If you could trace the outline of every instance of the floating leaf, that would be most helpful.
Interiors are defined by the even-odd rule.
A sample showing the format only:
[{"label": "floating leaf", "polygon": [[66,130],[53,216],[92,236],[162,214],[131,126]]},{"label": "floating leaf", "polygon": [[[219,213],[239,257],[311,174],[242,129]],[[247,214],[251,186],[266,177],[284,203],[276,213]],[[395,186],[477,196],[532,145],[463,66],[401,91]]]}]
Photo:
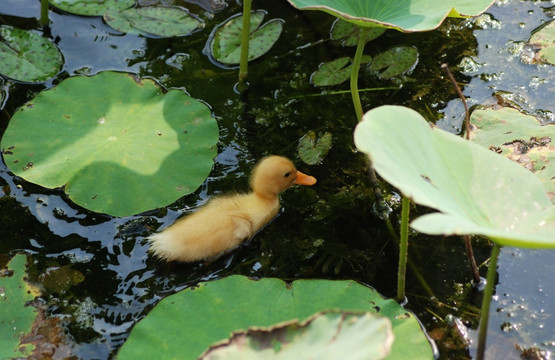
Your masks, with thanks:
[{"label": "floating leaf", "polygon": [[[344,57],[322,64],[318,70],[311,75],[311,80],[315,86],[329,86],[341,84],[350,78],[352,71],[352,64],[349,64],[351,59],[347,57]],[[369,63],[371,60],[371,56],[363,55],[360,63]]]},{"label": "floating leaf", "polygon": [[181,291],[162,300],[145,318],[137,323],[117,356],[119,360],[146,358],[164,358],[197,359],[210,345],[228,338],[233,331],[245,330],[254,327],[268,327],[288,320],[297,319],[301,322],[317,313],[327,309],[372,312],[388,318],[391,322],[395,339],[388,360],[407,360],[433,359],[432,349],[415,316],[390,299],[385,299],[375,290],[352,281],[308,280],[297,280],[287,284],[279,279],[269,278],[253,281],[244,276],[231,276],[220,280],[201,283],[198,286]]},{"label": "floating leaf", "polygon": [[25,272],[26,256],[20,254],[15,256],[8,265],[8,270],[3,271],[0,275],[0,335],[0,358],[5,359],[20,358],[29,356],[33,349],[32,345],[24,346],[20,346],[20,338],[31,331],[32,325],[36,315],[34,308],[26,305],[26,303],[34,299],[36,295],[24,280]]},{"label": "floating leaf", "polygon": [[536,174],[543,182],[551,196],[555,196],[555,129],[553,125],[541,126],[533,116],[522,114],[517,110],[510,108],[503,108],[498,110],[488,109],[479,109],[474,111],[471,116],[471,123],[477,127],[471,133],[472,140],[481,145],[505,156]]},{"label": "floating leaf", "polygon": [[542,60],[551,64],[555,66],[555,21],[551,21],[549,24],[543,27],[538,31],[533,34],[530,39],[530,43],[540,48],[538,55]]},{"label": "floating leaf", "polygon": [[117,30],[127,33],[140,34],[150,34],[163,37],[172,37],[188,35],[203,25],[202,21],[191,16],[188,11],[177,7],[165,7],[159,6],[155,7],[132,8],[119,11],[114,9],[108,10],[104,15],[104,19],[109,25]]},{"label": "floating leaf", "polygon": [[417,48],[401,46],[392,48],[375,56],[370,66],[370,69],[375,71],[384,70],[378,75],[382,79],[388,79],[402,74],[413,69],[416,65],[418,61],[418,53]]},{"label": "floating leaf", "polygon": [[303,136],[300,141],[298,148],[298,153],[302,161],[309,165],[314,165],[321,162],[325,157],[331,148],[332,138],[331,133],[327,132],[322,135],[318,140],[314,131],[310,131],[310,132]]},{"label": "floating leaf", "polygon": [[61,69],[63,62],[62,55],[56,46],[47,39],[33,32],[14,28],[3,24],[0,28],[0,73],[16,80],[28,82],[42,82],[56,75]]},{"label": "floating leaf", "polygon": [[[335,20],[332,26],[331,35],[331,40],[339,40],[344,39],[342,44],[345,46],[355,46],[358,44],[361,27],[349,22],[343,20],[339,18]],[[382,27],[377,27],[373,28],[366,28],[366,41],[370,41],[375,39],[382,35],[386,29]]]},{"label": "floating leaf", "polygon": [[50,4],[62,10],[76,15],[93,16],[101,16],[110,9],[115,9],[120,10],[128,8],[134,5],[135,0],[49,0]]},{"label": "floating leaf", "polygon": [[387,181],[416,203],[436,209],[441,212],[421,216],[410,225],[418,231],[430,234],[443,235],[477,234],[489,237],[501,245],[535,248],[555,248],[555,209],[548,196],[542,183],[536,176],[511,161],[481,146],[439,129],[433,129],[416,111],[400,106],[381,106],[366,113],[354,133],[356,147],[368,155],[376,171]]},{"label": "floating leaf", "polygon": [[48,188],[63,187],[71,200],[88,209],[117,216],[125,216],[168,205],[179,198],[192,192],[204,182],[212,167],[218,140],[218,125],[205,104],[188,96],[184,91],[173,89],[164,94],[154,81],[116,72],[103,72],[94,76],[68,78],[52,89],[44,91],[17,110],[10,121],[1,142],[5,161],[14,174]]},{"label": "floating leaf", "polygon": [[[242,14],[231,18],[215,29],[208,43],[208,47],[211,52],[212,57],[217,61],[226,65],[232,65],[239,64],[240,60],[242,25]],[[277,19],[271,20],[260,27],[265,15],[265,11],[256,11],[251,13],[250,26],[249,54],[248,59],[250,61],[258,58],[268,52],[278,39],[282,31],[282,21]]]},{"label": "floating leaf", "polygon": [[237,360],[260,359],[263,355],[265,359],[320,359],[379,360],[385,358],[390,351],[393,340],[390,320],[370,313],[336,312],[319,313],[304,321],[293,320],[270,327],[252,328],[247,331],[234,332],[231,339],[211,347],[200,359],[205,360]]},{"label": "floating leaf", "polygon": [[370,27],[381,26],[388,28],[393,28],[405,32],[426,31],[438,28],[446,17],[462,17],[478,15],[487,10],[494,2],[493,0],[466,0],[461,5],[461,0],[383,0],[361,1],[329,0],[287,0],[294,6],[302,10],[321,10],[360,26]]}]

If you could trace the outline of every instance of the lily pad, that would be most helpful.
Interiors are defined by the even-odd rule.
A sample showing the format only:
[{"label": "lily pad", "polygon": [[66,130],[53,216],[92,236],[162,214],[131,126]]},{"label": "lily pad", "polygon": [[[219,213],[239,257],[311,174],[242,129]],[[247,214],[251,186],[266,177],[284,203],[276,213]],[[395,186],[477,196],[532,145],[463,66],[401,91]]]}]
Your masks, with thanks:
[{"label": "lily pad", "polygon": [[[352,71],[352,65],[350,57],[342,57],[326,63],[322,64],[319,69],[312,74],[311,80],[315,86],[331,86],[340,84],[346,81],[350,78]],[[363,55],[360,63],[368,63],[373,59],[367,55]]]},{"label": "lily pad", "polygon": [[328,132],[324,133],[318,140],[315,131],[311,131],[303,136],[300,141],[298,148],[298,153],[302,161],[309,165],[314,165],[322,162],[325,157],[331,148],[332,142],[332,134]]},{"label": "lily pad", "polygon": [[391,350],[391,346],[394,338],[389,319],[370,313],[336,312],[322,312],[302,322],[294,320],[278,324],[272,327],[252,328],[246,331],[234,332],[231,339],[211,347],[200,359],[204,360],[230,360],[267,359],[322,359],[377,360],[384,359]]},{"label": "lily pad", "polygon": [[379,26],[396,29],[405,32],[428,31],[439,27],[446,17],[462,17],[478,15],[487,10],[494,2],[493,0],[398,0],[349,1],[339,0],[287,0],[294,6],[302,10],[321,10],[360,26],[372,27]]},{"label": "lily pad", "polygon": [[479,109],[474,111],[471,116],[471,123],[476,127],[470,134],[473,141],[510,159],[536,174],[543,182],[551,196],[555,196],[555,125],[540,126],[539,122],[533,116],[521,114],[518,110],[506,107],[498,110],[488,109]]},{"label": "lily pad", "polygon": [[78,15],[91,16],[101,16],[110,9],[116,9],[120,10],[128,8],[134,5],[135,0],[49,0],[49,3],[57,8],[70,13]]},{"label": "lily pad", "polygon": [[297,280],[287,284],[279,279],[269,278],[253,281],[244,276],[231,276],[220,280],[201,283],[196,287],[181,291],[164,299],[142,320],[137,323],[117,356],[119,360],[143,358],[164,358],[197,359],[210,345],[228,338],[233,331],[246,330],[253,327],[269,327],[282,322],[295,319],[302,322],[319,312],[328,309],[371,312],[386,317],[390,320],[395,338],[388,359],[394,360],[399,359],[406,360],[433,359],[432,349],[415,316],[393,300],[384,298],[375,290],[352,281],[310,280]]},{"label": "lily pad", "polygon": [[530,39],[530,43],[540,48],[538,55],[545,62],[555,65],[555,21],[551,21],[551,22],[538,31],[533,34]]},{"label": "lily pad", "polygon": [[[229,19],[222,24],[216,27],[209,40],[208,47],[212,57],[218,62],[227,65],[234,65],[239,64],[240,60],[242,25],[242,14]],[[250,61],[258,58],[268,52],[278,39],[282,31],[282,20],[276,19],[267,22],[261,26],[266,13],[263,11],[256,11],[251,13],[250,24],[250,29],[249,51],[248,60]]]},{"label": "lily pad", "polygon": [[31,331],[32,325],[36,316],[35,309],[25,304],[34,299],[36,295],[24,280],[25,274],[26,256],[20,254],[15,256],[10,262],[7,270],[3,270],[0,276],[0,334],[0,358],[7,359],[26,357],[30,355],[33,349],[33,345],[20,346],[20,338]]},{"label": "lily pad", "polygon": [[116,216],[125,216],[168,205],[179,198],[192,192],[202,184],[211,170],[217,150],[218,126],[209,109],[205,104],[176,89],[165,92],[153,81],[118,72],[103,72],[93,76],[68,78],[52,89],[44,91],[17,110],[10,121],[1,142],[4,158],[13,173],[27,180],[49,188],[63,187],[69,198],[79,205],[93,211],[106,213]]},{"label": "lily pad", "polygon": [[[361,27],[349,22],[343,20],[339,18],[332,24],[331,37],[332,40],[339,40],[343,39],[343,46],[357,46],[359,39]],[[386,30],[385,28],[381,27],[376,27],[374,28],[366,28],[366,41],[370,41],[375,39],[382,35]]]},{"label": "lily pad", "polygon": [[356,129],[354,136],[357,148],[368,155],[377,173],[415,202],[440,211],[422,216],[412,222],[411,226],[417,231],[437,235],[453,235],[476,234],[486,236],[501,245],[535,248],[555,248],[555,209],[542,183],[535,175],[509,160],[479,145],[439,129],[433,129],[416,111],[400,106],[381,106],[366,113]]},{"label": "lily pad", "polygon": [[3,24],[0,28],[0,73],[13,79],[26,82],[42,82],[54,76],[61,70],[63,63],[62,55],[56,46],[47,39],[34,32],[15,28]]},{"label": "lily pad", "polygon": [[119,31],[127,33],[146,35],[150,34],[162,37],[175,37],[188,35],[204,25],[202,21],[193,17],[184,9],[176,7],[159,7],[152,7],[132,8],[123,10],[109,9],[104,15],[104,19],[108,25]]},{"label": "lily pad", "polygon": [[416,65],[418,61],[418,51],[415,47],[398,46],[390,49],[375,56],[370,66],[370,69],[375,71],[384,70],[378,75],[382,79],[388,79],[402,74],[413,69]]}]

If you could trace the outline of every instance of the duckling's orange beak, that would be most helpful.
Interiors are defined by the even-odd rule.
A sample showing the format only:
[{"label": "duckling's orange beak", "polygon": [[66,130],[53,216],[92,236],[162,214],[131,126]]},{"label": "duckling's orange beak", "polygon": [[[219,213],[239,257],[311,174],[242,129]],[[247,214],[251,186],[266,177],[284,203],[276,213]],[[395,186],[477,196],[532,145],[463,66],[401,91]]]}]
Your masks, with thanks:
[{"label": "duckling's orange beak", "polygon": [[295,179],[294,184],[305,185],[309,185],[307,186],[313,185],[317,182],[316,178],[312,176],[308,175],[305,174],[297,170],[296,177],[296,181]]}]

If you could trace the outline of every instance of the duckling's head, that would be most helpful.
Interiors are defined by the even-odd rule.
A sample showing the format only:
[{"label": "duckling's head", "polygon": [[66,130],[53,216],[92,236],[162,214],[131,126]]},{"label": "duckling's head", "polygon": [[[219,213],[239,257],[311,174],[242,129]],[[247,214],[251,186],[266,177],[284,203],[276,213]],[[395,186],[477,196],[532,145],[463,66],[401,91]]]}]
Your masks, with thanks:
[{"label": "duckling's head", "polygon": [[273,197],[292,186],[293,184],[312,185],[316,183],[316,179],[297,170],[294,164],[287,158],[279,156],[270,156],[261,160],[256,166],[251,176],[251,186],[254,192],[265,197]]}]

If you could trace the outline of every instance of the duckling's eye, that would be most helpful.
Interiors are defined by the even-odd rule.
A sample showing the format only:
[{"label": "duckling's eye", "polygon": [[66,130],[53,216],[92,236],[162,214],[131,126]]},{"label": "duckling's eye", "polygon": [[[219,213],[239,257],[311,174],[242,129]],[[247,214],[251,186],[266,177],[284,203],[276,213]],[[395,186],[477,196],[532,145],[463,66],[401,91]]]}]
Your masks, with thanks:
[{"label": "duckling's eye", "polygon": [[291,172],[288,172],[284,174],[284,177],[287,178],[291,175]]}]

